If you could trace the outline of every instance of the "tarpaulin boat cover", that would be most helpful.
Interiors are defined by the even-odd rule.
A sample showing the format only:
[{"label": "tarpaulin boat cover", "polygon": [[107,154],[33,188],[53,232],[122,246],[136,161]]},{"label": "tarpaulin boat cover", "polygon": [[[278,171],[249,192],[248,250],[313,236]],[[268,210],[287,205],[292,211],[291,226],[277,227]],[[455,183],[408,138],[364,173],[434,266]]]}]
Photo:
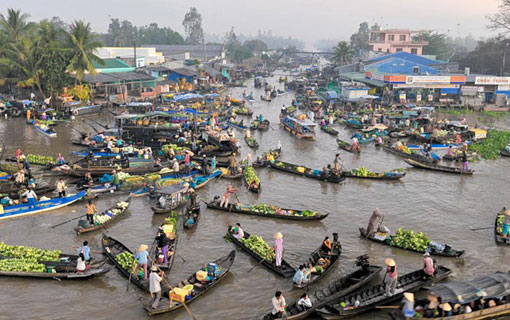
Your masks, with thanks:
[{"label": "tarpaulin boat cover", "polygon": [[437,284],[429,290],[438,297],[441,297],[442,302],[457,303],[465,304],[481,298],[488,299],[510,295],[510,275],[507,273],[498,272],[493,274],[485,276],[469,281],[454,281],[442,284]]}]

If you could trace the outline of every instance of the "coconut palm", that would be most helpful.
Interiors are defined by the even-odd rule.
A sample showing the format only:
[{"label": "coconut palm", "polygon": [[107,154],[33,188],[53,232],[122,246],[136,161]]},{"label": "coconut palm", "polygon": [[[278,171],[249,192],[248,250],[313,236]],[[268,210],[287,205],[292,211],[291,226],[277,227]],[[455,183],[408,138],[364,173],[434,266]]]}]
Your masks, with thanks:
[{"label": "coconut palm", "polygon": [[333,61],[338,65],[341,66],[350,63],[352,60],[353,52],[351,48],[347,42],[345,41],[340,41],[336,47],[334,49]]},{"label": "coconut palm", "polygon": [[24,36],[28,35],[34,28],[34,24],[27,22],[29,15],[13,8],[9,8],[7,11],[7,17],[0,13],[0,30],[4,36],[5,39],[12,42],[18,42]]},{"label": "coconut palm", "polygon": [[88,72],[95,77],[96,71],[92,61],[95,60],[102,64],[105,64],[103,60],[93,53],[94,51],[102,46],[101,42],[96,40],[94,34],[91,30],[90,23],[86,23],[82,21],[74,21],[70,28],[68,35],[68,48],[70,56],[70,62],[68,68],[69,71],[75,73],[75,82],[81,82],[86,72]]}]

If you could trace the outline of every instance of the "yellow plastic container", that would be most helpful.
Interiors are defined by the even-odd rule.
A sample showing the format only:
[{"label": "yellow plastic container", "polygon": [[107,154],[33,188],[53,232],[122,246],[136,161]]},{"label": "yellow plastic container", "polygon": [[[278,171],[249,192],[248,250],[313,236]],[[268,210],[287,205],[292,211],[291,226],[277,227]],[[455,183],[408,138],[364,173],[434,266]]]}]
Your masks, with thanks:
[{"label": "yellow plastic container", "polygon": [[207,276],[207,272],[205,271],[199,271],[197,272],[196,273],[196,277],[198,281],[202,281],[205,280]]},{"label": "yellow plastic container", "polygon": [[187,285],[183,287],[183,291],[187,294],[185,295],[189,295],[192,291],[194,287],[194,285],[192,284],[188,285]]},{"label": "yellow plastic container", "polygon": [[179,288],[175,288],[170,291],[170,298],[174,301],[181,302],[181,303],[185,302],[186,293],[183,289]]}]

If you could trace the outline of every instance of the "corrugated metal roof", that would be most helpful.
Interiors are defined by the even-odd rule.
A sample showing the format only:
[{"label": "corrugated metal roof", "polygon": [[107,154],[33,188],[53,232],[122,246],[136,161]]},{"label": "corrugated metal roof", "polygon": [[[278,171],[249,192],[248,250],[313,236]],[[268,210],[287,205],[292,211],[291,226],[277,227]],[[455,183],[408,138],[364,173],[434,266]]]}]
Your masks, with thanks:
[{"label": "corrugated metal roof", "polygon": [[97,69],[106,69],[125,68],[129,68],[130,66],[122,60],[113,58],[115,59],[103,59],[104,63],[105,64],[101,64],[100,62],[93,59],[92,62],[93,66]]},{"label": "corrugated metal roof", "polygon": [[365,66],[365,70],[370,71],[376,71],[380,73],[389,73],[396,74],[394,73],[405,74],[414,74],[414,67],[419,67],[419,71],[418,74],[428,74],[435,75],[439,73],[438,69],[431,67],[425,64],[418,63],[418,62],[400,58],[393,57],[388,59],[382,60]]},{"label": "corrugated metal roof", "polygon": [[90,74],[86,74],[83,79],[83,82],[90,83],[112,83],[118,82],[141,81],[146,81],[155,80],[155,78],[151,76],[144,73],[134,72],[117,72],[115,73],[99,73],[94,77]]},{"label": "corrugated metal roof", "polygon": [[441,63],[443,61],[434,60],[426,58],[422,56],[417,55],[405,52],[396,52],[398,53],[389,54],[373,58],[366,61],[365,60],[365,64],[369,64],[374,63],[381,61],[390,59],[397,58],[424,65],[436,65]]},{"label": "corrugated metal roof", "polygon": [[351,73],[340,73],[339,76],[344,79],[347,80],[351,80],[356,81],[377,87],[382,87],[386,84],[382,81],[371,79],[367,79],[365,73],[363,72],[353,72]]},{"label": "corrugated metal roof", "polygon": [[180,54],[182,54],[189,51],[191,58],[202,58],[206,55],[206,58],[212,58],[220,55],[223,51],[223,45],[207,44],[205,45],[144,45],[141,47],[155,47],[157,52],[162,52],[163,56],[170,56]]}]

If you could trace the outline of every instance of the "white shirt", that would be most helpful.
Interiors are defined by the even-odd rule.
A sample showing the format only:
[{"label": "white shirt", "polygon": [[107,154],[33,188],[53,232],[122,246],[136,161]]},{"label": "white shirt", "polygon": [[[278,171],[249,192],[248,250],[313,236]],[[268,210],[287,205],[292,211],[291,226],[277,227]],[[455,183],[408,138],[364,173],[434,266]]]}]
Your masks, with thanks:
[{"label": "white shirt", "polygon": [[298,305],[308,307],[306,308],[311,308],[312,306],[312,304],[309,298],[301,298],[297,303]]},{"label": "white shirt", "polygon": [[85,271],[86,267],[85,263],[81,258],[80,256],[77,260],[77,271]]},{"label": "white shirt", "polygon": [[273,307],[272,314],[275,315],[280,312],[284,311],[286,305],[285,300],[283,296],[281,296],[280,301],[277,297],[273,297],[272,301]]},{"label": "white shirt", "polygon": [[24,192],[22,196],[26,196],[28,200],[29,199],[34,198],[36,199],[37,197],[36,193],[32,190],[29,190],[25,192]]},{"label": "white shirt", "polygon": [[179,165],[178,161],[174,161],[173,166],[174,173],[175,172],[179,172]]},{"label": "white shirt", "polygon": [[155,293],[161,291],[161,288],[160,283],[162,280],[162,278],[155,272],[151,272],[150,275],[149,279],[150,285],[150,291],[151,293]]},{"label": "white shirt", "polygon": [[114,148],[113,147],[113,143],[110,139],[107,144],[107,148],[110,149]]},{"label": "white shirt", "polygon": [[238,239],[243,239],[244,237],[244,232],[242,228],[238,227],[238,232],[233,236]]}]

